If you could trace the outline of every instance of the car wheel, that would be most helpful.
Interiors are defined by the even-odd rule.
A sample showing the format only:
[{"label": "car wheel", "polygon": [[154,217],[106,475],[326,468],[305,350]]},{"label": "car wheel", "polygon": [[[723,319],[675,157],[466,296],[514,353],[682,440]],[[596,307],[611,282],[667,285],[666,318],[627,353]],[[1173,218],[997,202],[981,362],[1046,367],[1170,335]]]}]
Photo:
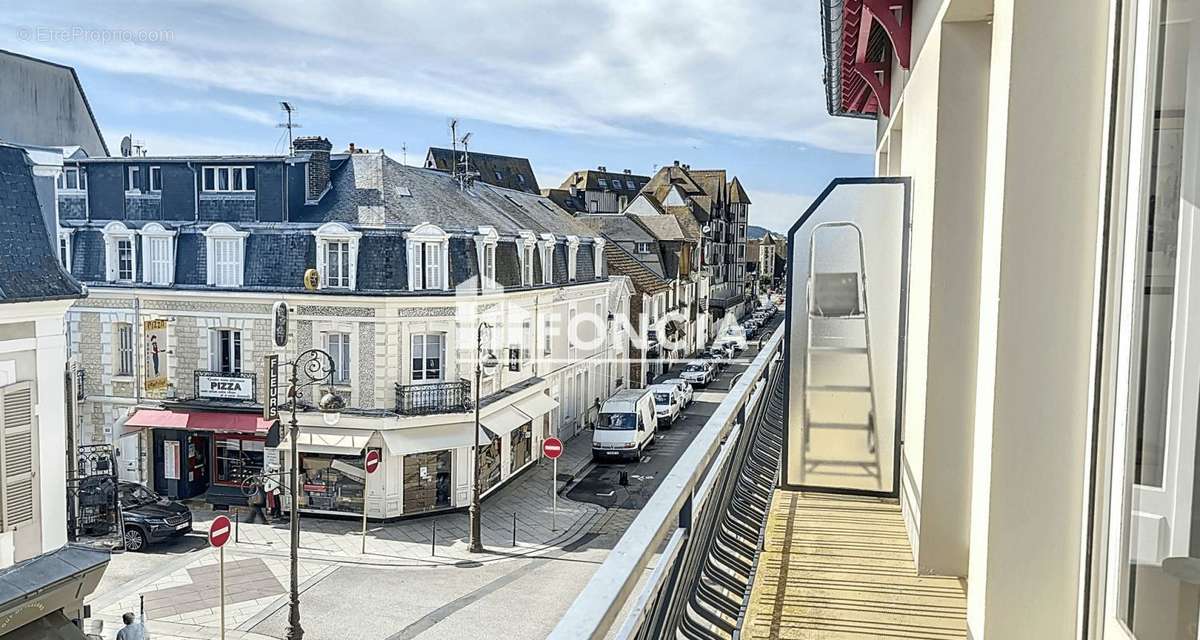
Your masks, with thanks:
[{"label": "car wheel", "polygon": [[145,535],[141,530],[135,527],[128,527],[125,531],[125,546],[126,550],[136,552],[143,550],[147,543]]}]

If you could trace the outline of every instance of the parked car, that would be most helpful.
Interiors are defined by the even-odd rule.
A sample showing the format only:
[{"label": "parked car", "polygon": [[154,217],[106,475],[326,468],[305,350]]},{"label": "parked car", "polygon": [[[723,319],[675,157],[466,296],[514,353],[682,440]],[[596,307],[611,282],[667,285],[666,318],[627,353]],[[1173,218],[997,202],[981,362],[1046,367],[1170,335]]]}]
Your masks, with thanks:
[{"label": "parked car", "polygon": [[714,346],[723,345],[730,345],[736,354],[744,350],[747,346],[747,339],[745,330],[739,327],[730,327],[723,332],[714,342]]},{"label": "parked car", "polygon": [[693,385],[706,386],[716,379],[717,375],[717,368],[718,364],[715,360],[715,354],[707,358],[704,357],[711,352],[707,351],[701,354],[701,359],[690,361],[684,368],[681,373],[682,379]]},{"label": "parked car", "polygon": [[655,413],[659,425],[668,427],[676,421],[682,414],[683,402],[682,395],[679,390],[674,384],[660,383],[649,386],[654,398]]},{"label": "parked car", "polygon": [[657,425],[653,395],[649,389],[626,389],[611,396],[602,406],[597,423],[593,431],[592,454],[594,460],[598,460],[626,458],[639,459],[643,450],[652,441]]},{"label": "parked car", "polygon": [[151,545],[182,536],[192,531],[193,517],[189,508],[181,503],[161,496],[139,483],[124,481],[119,483],[119,495],[124,526],[125,548],[130,551],[140,551]]},{"label": "parked car", "polygon": [[692,384],[681,378],[676,378],[663,381],[667,384],[673,384],[679,389],[683,402],[683,408],[686,409],[692,403],[694,395],[694,390]]},{"label": "parked car", "polygon": [[[715,346],[698,353],[698,358],[705,361],[712,362],[718,370],[724,370],[729,364],[729,355],[724,348]],[[714,373],[713,379],[716,378]]]}]

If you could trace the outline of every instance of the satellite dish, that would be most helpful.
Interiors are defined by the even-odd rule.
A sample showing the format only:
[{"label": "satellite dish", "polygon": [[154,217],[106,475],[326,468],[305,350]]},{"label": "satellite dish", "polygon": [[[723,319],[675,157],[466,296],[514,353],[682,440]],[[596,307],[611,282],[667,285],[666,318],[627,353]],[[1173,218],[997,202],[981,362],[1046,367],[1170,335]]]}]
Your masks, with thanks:
[{"label": "satellite dish", "polygon": [[130,135],[126,135],[128,136],[123,137],[120,144],[120,152],[123,157],[130,157],[132,154],[132,139]]}]

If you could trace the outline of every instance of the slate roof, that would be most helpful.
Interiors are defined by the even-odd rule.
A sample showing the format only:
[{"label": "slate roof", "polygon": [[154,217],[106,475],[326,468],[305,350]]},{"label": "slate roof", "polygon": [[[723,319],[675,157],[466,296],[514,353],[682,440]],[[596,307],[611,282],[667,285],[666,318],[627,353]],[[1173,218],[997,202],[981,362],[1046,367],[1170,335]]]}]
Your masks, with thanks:
[{"label": "slate roof", "polygon": [[[591,227],[613,243],[617,243],[636,260],[658,277],[664,277],[665,272],[657,239],[648,231],[629,216],[623,215],[587,215],[577,219]],[[652,245],[651,253],[636,253],[636,243],[648,243]],[[606,252],[606,259],[610,255]]]},{"label": "slate roof", "polygon": [[613,244],[605,244],[605,251],[606,261],[610,274],[628,276],[638,292],[653,294],[664,291],[668,289],[668,280],[656,274],[645,265],[640,262],[631,254],[622,248]]},{"label": "slate roof", "polygon": [[728,186],[729,198],[729,203],[742,204],[752,204],[751,200],[741,184],[738,178],[735,176]]},{"label": "slate roof", "polygon": [[[566,178],[559,188],[566,189],[573,186],[580,190],[607,190],[631,194],[636,193],[640,190],[650,181],[650,177],[630,173],[595,170],[583,170],[574,172]],[[600,185],[600,179],[605,180],[605,185]],[[631,180],[634,184],[633,188],[628,187]]]},{"label": "slate roof", "polygon": [[631,214],[631,217],[645,228],[659,240],[668,241],[683,241],[688,240],[674,215],[641,215]]},{"label": "slate roof", "polygon": [[723,169],[707,170],[695,169],[688,169],[687,172],[709,197],[713,198],[716,203],[720,203],[725,201],[726,177],[726,171]]},{"label": "slate roof", "polygon": [[[568,285],[566,235],[579,237],[576,282],[595,281],[592,253],[596,231],[541,195],[475,182],[463,188],[449,173],[401,164],[382,153],[363,152],[331,158],[331,187],[317,204],[291,208],[288,222],[233,222],[233,227],[250,232],[246,242],[243,289],[263,291],[304,291],[301,280],[305,269],[316,266],[316,240],[312,232],[323,223],[340,222],[362,233],[359,243],[356,294],[385,295],[408,293],[408,256],[404,233],[421,224],[432,223],[448,233],[450,295],[456,286],[478,282],[479,270],[474,238],[481,226],[493,227],[499,235],[496,280],[508,288],[519,288],[521,280],[516,242],[520,232],[550,233],[556,237],[551,284],[543,284],[540,252],[535,251],[535,287]],[[177,287],[205,287],[207,243],[202,233],[209,225],[194,223],[190,204],[185,211],[164,212],[160,224],[178,230],[175,281]],[[106,286],[154,286],[143,284],[105,283],[105,253],[102,229],[107,219],[65,223],[75,230],[71,238],[73,272],[82,280]],[[124,220],[125,225],[134,229],[150,221]],[[413,295],[445,295],[441,292],[417,291]]]},{"label": "slate roof", "polygon": [[577,192],[576,195],[572,195],[569,189],[542,189],[541,194],[548,198],[558,206],[570,212],[587,212],[587,206],[582,196],[582,192]]},{"label": "slate roof", "polygon": [[703,238],[703,232],[700,224],[696,217],[687,206],[672,206],[665,208],[666,212],[675,217],[684,235],[688,240],[697,241]]},{"label": "slate roof", "polygon": [[[497,186],[536,194],[540,192],[530,161],[526,158],[474,152],[469,152],[469,168],[479,173],[478,180]],[[445,172],[452,172],[454,165],[454,150],[442,148],[430,147],[427,152],[426,167]],[[458,154],[459,164],[463,162],[464,152],[459,149]]]},{"label": "slate roof", "polygon": [[[91,149],[97,157],[101,152],[106,156],[110,153],[91,106],[77,73],[73,67],[50,61],[6,50],[0,48],[0,59],[7,56],[27,62],[45,65],[45,69],[63,73],[69,73],[70,77],[78,92],[78,96],[90,121],[91,126],[100,145],[100,149]],[[36,144],[54,144],[50,141],[24,140],[19,142],[24,142]],[[72,140],[70,144],[75,145],[84,142],[79,140]],[[17,69],[16,65],[1,65]],[[52,97],[44,95],[40,97],[44,100]],[[47,105],[46,113],[50,113],[51,108]],[[58,129],[66,131],[67,127],[62,127]],[[45,117],[45,113],[38,117]]]},{"label": "slate roof", "polygon": [[81,285],[63,270],[57,258],[57,250],[51,245],[37,197],[31,162],[22,148],[0,144],[0,303],[5,303],[78,298],[84,296]]}]

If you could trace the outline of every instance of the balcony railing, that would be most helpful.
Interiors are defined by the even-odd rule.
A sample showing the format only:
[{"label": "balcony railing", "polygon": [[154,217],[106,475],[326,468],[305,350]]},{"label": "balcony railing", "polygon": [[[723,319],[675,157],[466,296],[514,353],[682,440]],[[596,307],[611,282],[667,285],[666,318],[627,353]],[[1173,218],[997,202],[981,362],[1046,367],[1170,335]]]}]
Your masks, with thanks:
[{"label": "balcony railing", "polygon": [[462,379],[455,381],[406,385],[396,384],[396,413],[413,416],[465,412],[472,409],[471,396],[471,384],[469,380]]},{"label": "balcony railing", "polygon": [[[759,534],[757,529],[765,519],[765,494],[773,485],[781,442],[778,430],[761,430],[763,410],[773,393],[769,381],[780,385],[779,358],[782,348],[783,329],[777,329],[688,447],[550,635],[551,640],[616,638],[622,640],[676,637],[715,637],[707,631],[729,627],[730,610],[735,619],[742,595],[734,593],[727,568],[713,573],[712,556],[740,565],[748,561]],[[756,494],[750,497],[741,481],[747,469],[757,469]],[[738,588],[745,590],[749,577],[744,566],[736,574]],[[720,589],[711,588],[713,576],[722,580]],[[737,517],[728,522],[729,504]],[[766,438],[770,451],[761,450]],[[657,555],[652,572],[646,572]]]}]

